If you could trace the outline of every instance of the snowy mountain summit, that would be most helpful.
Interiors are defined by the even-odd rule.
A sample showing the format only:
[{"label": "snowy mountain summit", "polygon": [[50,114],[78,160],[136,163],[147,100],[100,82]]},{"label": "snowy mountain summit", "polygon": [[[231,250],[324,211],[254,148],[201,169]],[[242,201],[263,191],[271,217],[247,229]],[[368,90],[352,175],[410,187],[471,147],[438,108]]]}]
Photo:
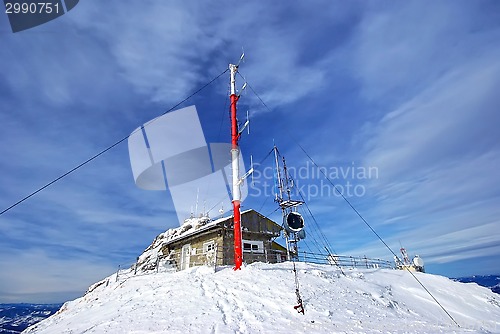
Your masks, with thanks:
[{"label": "snowy mountain summit", "polygon": [[414,273],[461,327],[456,325],[407,271],[383,269],[347,269],[344,276],[335,266],[296,263],[301,293],[305,308],[305,315],[300,314],[292,307],[296,304],[293,264],[286,262],[277,264],[253,263],[236,272],[229,267],[218,268],[215,273],[213,267],[202,266],[176,272],[152,272],[133,275],[132,268],[117,280],[115,274],[96,284],[81,298],[65,303],[58,313],[28,329],[25,333],[477,333],[500,333],[500,296],[474,283],[465,284],[453,281],[445,277],[422,273]]},{"label": "snowy mountain summit", "polygon": [[204,227],[207,227],[218,224],[222,219],[216,220],[211,220],[209,217],[203,216],[201,217],[194,217],[185,219],[183,224],[179,227],[170,229],[162,233],[160,233],[138,258],[136,264],[138,271],[143,272],[153,270],[155,270],[158,265],[157,261],[159,257],[166,256],[164,248],[167,243],[191,233],[194,233]]}]

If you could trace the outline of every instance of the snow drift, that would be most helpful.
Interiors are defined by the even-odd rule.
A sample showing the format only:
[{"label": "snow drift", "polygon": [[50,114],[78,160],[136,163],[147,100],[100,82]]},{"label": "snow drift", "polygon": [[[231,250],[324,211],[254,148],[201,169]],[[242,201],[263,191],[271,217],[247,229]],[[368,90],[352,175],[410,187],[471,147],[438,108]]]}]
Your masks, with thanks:
[{"label": "snow drift", "polygon": [[114,275],[96,284],[81,298],[65,303],[58,313],[28,329],[27,333],[265,333],[273,332],[282,333],[380,333],[445,333],[500,332],[500,296],[474,283],[467,284],[456,282],[444,277],[429,274],[415,273],[419,279],[441,303],[461,326],[457,327],[443,311],[419,285],[408,272],[383,269],[347,270],[345,277],[333,266],[297,263],[301,292],[305,307],[305,316],[294,311],[295,300],[293,270],[292,263],[271,264],[255,263],[235,272],[230,268],[223,268],[215,272],[211,267],[196,267],[180,272],[134,275],[130,272],[117,281]]}]

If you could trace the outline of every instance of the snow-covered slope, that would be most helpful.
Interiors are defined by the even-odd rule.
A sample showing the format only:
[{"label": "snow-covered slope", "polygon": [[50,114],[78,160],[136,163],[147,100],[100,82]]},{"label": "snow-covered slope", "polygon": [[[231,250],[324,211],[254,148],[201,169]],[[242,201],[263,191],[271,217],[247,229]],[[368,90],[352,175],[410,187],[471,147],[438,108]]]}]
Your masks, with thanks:
[{"label": "snow-covered slope", "polygon": [[272,333],[443,333],[500,332],[500,296],[479,285],[455,282],[445,277],[419,273],[415,273],[421,281],[435,296],[462,327],[457,327],[423,289],[418,284],[408,272],[403,271],[376,269],[368,270],[347,270],[345,277],[333,266],[297,263],[301,292],[305,307],[305,316],[294,311],[295,301],[293,268],[291,263],[271,264],[255,263],[235,272],[230,268],[223,268],[215,272],[211,267],[198,267],[179,272],[153,274],[134,276],[129,274],[128,278],[115,282],[114,275],[96,285],[83,297],[66,303],[58,313],[28,329],[27,333]]}]

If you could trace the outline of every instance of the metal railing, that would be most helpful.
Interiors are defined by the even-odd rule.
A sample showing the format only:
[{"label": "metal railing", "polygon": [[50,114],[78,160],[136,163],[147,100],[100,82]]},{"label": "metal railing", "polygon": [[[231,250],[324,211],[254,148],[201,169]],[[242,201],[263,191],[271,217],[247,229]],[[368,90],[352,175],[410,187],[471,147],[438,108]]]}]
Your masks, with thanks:
[{"label": "metal railing", "polygon": [[373,268],[394,269],[394,264],[391,262],[386,260],[374,258],[369,258],[365,256],[351,256],[331,254],[317,253],[308,252],[302,251],[304,252],[299,252],[298,260],[304,262],[314,263],[319,264],[326,264],[338,266],[344,268]]},{"label": "metal railing", "polygon": [[[216,246],[214,250],[187,255],[189,259],[188,261],[185,254],[184,259],[181,250],[176,250],[167,255],[163,255],[156,257],[155,261],[149,263],[141,268],[137,263],[128,264],[119,266],[116,275],[115,281],[122,281],[134,276],[164,272],[173,272],[196,266],[212,266],[216,272],[217,267],[234,265],[233,252],[232,247],[226,247]],[[386,260],[361,256],[351,256],[300,251],[296,257],[296,261],[301,262],[337,266],[343,268],[394,269],[394,264]],[[248,264],[256,262],[273,263],[285,262],[287,259],[286,252],[279,250],[273,250],[266,249],[257,251],[246,251],[242,254],[244,263]]]},{"label": "metal railing", "polygon": [[[295,259],[300,262],[334,265],[344,268],[372,268],[394,269],[394,264],[386,260],[364,256],[351,256],[300,251]],[[189,260],[182,257],[181,251],[172,251],[167,258],[168,265],[180,270],[195,266],[205,265],[217,267],[217,266],[234,265],[234,253],[232,247],[225,247],[217,246],[212,251],[189,255]],[[256,251],[251,250],[243,252],[243,261],[248,264],[256,262],[273,263],[285,262],[287,259],[286,252],[280,250],[268,249],[263,249]],[[162,265],[161,259],[158,264]]]}]

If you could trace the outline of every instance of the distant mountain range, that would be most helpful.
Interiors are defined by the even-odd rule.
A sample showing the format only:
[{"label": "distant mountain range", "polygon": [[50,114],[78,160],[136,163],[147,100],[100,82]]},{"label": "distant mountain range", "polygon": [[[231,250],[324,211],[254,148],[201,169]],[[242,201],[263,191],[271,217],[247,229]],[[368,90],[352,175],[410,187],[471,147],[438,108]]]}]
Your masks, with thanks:
[{"label": "distant mountain range", "polygon": [[63,304],[0,304],[0,334],[7,334],[20,333],[28,327],[44,319],[58,311]]},{"label": "distant mountain range", "polygon": [[476,283],[479,285],[486,287],[490,289],[494,292],[498,294],[500,294],[500,275],[475,275],[470,277],[454,278],[454,280],[465,283]]}]

